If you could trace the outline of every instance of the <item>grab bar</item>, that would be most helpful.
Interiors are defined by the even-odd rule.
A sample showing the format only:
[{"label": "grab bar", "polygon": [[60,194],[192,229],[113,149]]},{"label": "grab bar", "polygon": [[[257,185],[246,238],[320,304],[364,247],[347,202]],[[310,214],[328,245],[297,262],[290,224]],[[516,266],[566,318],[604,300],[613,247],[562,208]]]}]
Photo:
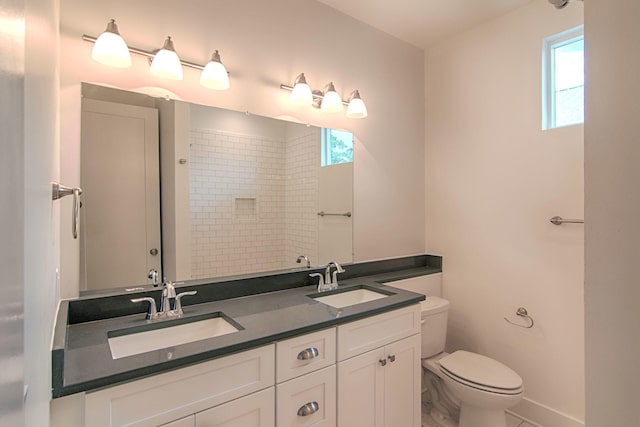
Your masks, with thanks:
[{"label": "grab bar", "polygon": [[323,211],[321,211],[317,213],[317,215],[322,217],[327,216],[340,216],[351,217],[352,215],[352,213],[351,212],[341,213],[326,213]]},{"label": "grab bar", "polygon": [[80,196],[82,193],[82,189],[78,187],[70,188],[72,187],[67,187],[58,183],[54,182],[52,185],[52,199],[57,200],[68,195],[73,195],[72,227],[72,234],[74,239],[77,239],[78,235],[80,217],[79,219],[80,201]]},{"label": "grab bar", "polygon": [[583,224],[585,220],[575,219],[563,219],[563,218],[559,216],[555,216],[550,219],[551,223],[555,225],[560,225],[564,223],[570,223]]}]

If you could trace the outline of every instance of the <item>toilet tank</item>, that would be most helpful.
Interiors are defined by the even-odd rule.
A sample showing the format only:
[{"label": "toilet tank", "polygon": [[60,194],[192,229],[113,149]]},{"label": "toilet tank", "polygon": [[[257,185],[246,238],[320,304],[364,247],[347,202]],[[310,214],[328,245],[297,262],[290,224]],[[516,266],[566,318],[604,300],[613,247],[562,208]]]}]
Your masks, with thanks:
[{"label": "toilet tank", "polygon": [[446,338],[449,305],[449,301],[439,297],[432,296],[428,296],[425,301],[421,301],[421,324],[422,340],[421,357],[425,358],[433,356],[444,351]]}]

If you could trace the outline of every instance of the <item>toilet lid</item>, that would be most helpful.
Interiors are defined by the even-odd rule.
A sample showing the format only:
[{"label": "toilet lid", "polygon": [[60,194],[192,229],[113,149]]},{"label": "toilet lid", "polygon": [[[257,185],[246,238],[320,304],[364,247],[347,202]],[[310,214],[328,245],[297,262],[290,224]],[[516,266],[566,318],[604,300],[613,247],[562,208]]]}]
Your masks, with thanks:
[{"label": "toilet lid", "polygon": [[522,379],[517,373],[508,367],[501,363],[485,356],[465,351],[456,351],[440,360],[440,367],[457,377],[472,383],[496,389],[509,390],[514,390],[522,387]]}]

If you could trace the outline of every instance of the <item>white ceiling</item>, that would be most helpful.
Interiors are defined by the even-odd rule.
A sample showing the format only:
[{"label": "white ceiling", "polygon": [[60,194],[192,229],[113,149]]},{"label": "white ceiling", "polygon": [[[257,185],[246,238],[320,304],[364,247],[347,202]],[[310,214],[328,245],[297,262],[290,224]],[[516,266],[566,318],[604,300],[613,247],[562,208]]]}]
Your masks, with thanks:
[{"label": "white ceiling", "polygon": [[361,21],[418,47],[425,48],[437,41],[464,30],[492,17],[500,15],[519,7],[533,0],[318,0],[336,9]]}]

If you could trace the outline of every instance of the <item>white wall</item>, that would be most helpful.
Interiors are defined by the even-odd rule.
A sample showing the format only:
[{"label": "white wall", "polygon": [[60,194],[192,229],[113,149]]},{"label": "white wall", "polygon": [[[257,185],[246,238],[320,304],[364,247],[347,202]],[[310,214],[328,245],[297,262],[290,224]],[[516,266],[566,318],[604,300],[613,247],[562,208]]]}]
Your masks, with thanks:
[{"label": "white wall", "polygon": [[589,0],[585,5],[586,71],[585,175],[586,247],[585,307],[586,347],[587,425],[591,427],[606,426],[633,427],[638,425],[638,385],[640,381],[640,348],[638,306],[640,291],[638,276],[638,259],[640,252],[640,193],[637,186],[640,181],[640,158],[638,104],[640,97],[640,82],[638,78],[640,33],[636,22],[640,14],[640,4],[635,0]]},{"label": "white wall", "polygon": [[[426,52],[426,118],[427,252],[443,254],[444,260],[444,296],[451,300],[448,345],[449,350],[464,348],[496,358],[516,370],[523,378],[526,390],[524,402],[516,408],[517,412],[546,426],[579,426],[584,417],[583,248],[583,225],[555,226],[549,223],[550,217],[583,218],[583,125],[541,131],[541,51],[543,38],[581,24],[583,3],[574,3],[559,12],[544,1],[535,1],[510,13],[487,22],[431,48]],[[508,325],[503,319],[506,315],[516,322],[515,310],[520,306],[526,307],[537,323],[531,330]]]},{"label": "white wall", "polygon": [[[79,81],[87,81],[108,84],[131,90],[144,87],[159,86],[193,102],[273,117],[290,117],[304,123],[353,131],[361,143],[355,147],[354,242],[355,260],[365,260],[419,253],[424,251],[424,147],[423,52],[313,0],[239,0],[234,2],[204,0],[190,1],[187,7],[178,6],[174,1],[162,0],[92,2],[68,0],[61,5],[61,49],[62,133],[65,143],[73,144],[79,137]],[[186,60],[204,63],[214,49],[218,49],[231,74],[231,89],[223,93],[200,88],[196,70],[186,69],[184,82],[173,82],[149,76],[146,58],[134,56],[132,69],[122,70],[101,66],[90,59],[91,44],[80,40],[82,33],[98,35],[111,17],[116,19],[122,34],[131,45],[152,50],[159,47],[166,36],[171,34],[179,54]],[[313,88],[320,88],[333,80],[344,99],[353,90],[358,88],[368,106],[369,118],[362,120],[348,120],[341,114],[324,115],[311,108],[293,107],[288,100],[289,93],[278,88],[281,83],[292,83],[297,74],[304,71]],[[77,176],[78,164],[72,152],[61,170],[72,178]],[[72,284],[65,289],[65,295],[73,295],[75,290]]]}]

